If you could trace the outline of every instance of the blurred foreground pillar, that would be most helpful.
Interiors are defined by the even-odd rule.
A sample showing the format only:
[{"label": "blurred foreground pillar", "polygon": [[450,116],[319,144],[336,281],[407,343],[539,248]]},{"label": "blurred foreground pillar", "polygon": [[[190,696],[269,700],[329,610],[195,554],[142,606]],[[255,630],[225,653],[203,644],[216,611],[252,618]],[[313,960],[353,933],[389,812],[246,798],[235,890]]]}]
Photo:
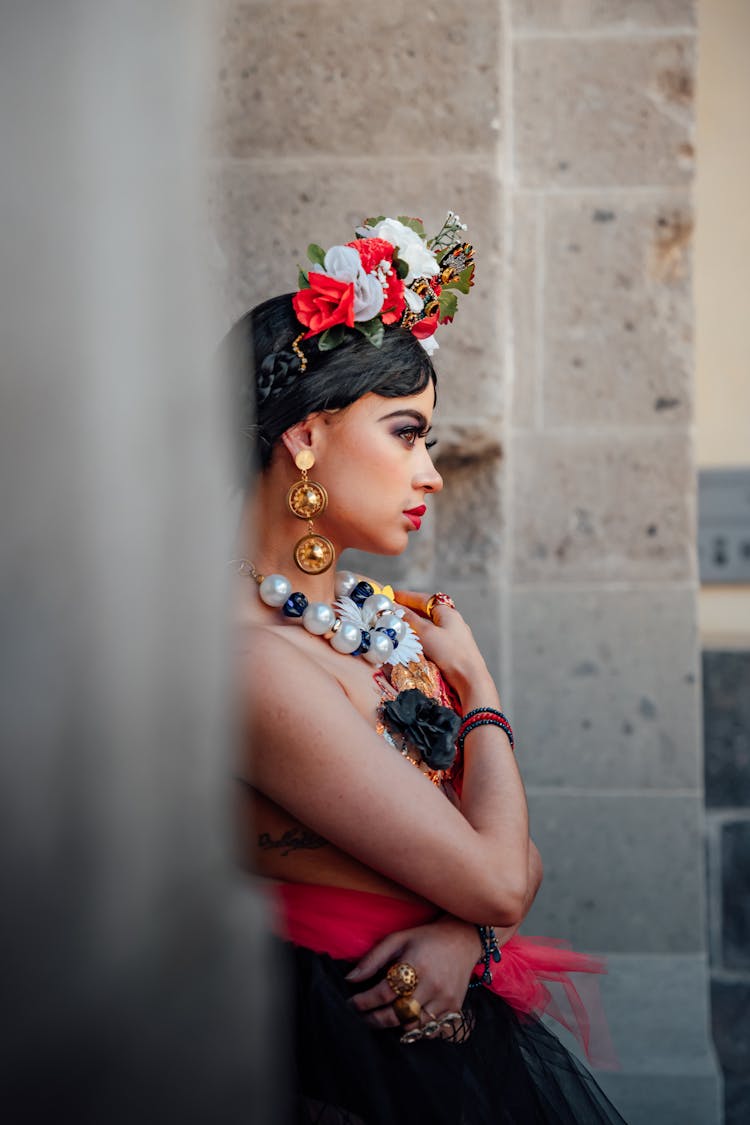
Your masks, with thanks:
[{"label": "blurred foreground pillar", "polygon": [[115,1122],[270,1121],[271,1059],[280,1053],[268,1025],[268,962],[259,907],[231,863],[225,562],[231,531],[219,376],[212,369],[215,328],[201,273],[201,141],[212,57],[207,6],[185,2],[67,3],[18,0],[3,5],[0,39],[0,107],[5,179],[0,217],[2,410],[0,414],[0,491],[2,498],[0,629],[2,932],[2,1119]]}]

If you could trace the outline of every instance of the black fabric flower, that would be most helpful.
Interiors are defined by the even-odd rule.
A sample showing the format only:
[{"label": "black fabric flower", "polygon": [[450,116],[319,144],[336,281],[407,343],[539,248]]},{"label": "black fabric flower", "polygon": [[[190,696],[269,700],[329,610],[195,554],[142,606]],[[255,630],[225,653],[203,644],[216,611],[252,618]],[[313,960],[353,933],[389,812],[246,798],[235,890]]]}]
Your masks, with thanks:
[{"label": "black fabric flower", "polygon": [[417,689],[409,689],[400,692],[395,700],[387,702],[383,708],[384,718],[388,725],[399,731],[419,750],[425,763],[433,770],[446,770],[452,765],[456,752],[455,742],[460,726],[460,718],[453,710],[440,704]]}]

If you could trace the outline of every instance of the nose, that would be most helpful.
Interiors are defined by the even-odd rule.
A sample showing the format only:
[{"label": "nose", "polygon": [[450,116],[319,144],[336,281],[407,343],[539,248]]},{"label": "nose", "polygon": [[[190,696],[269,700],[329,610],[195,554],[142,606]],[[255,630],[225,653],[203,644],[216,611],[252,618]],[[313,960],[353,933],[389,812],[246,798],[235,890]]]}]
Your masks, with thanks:
[{"label": "nose", "polygon": [[424,460],[415,478],[414,483],[415,488],[423,490],[424,492],[435,493],[441,491],[443,487],[443,481],[442,477],[436,468],[428,451],[425,450]]}]

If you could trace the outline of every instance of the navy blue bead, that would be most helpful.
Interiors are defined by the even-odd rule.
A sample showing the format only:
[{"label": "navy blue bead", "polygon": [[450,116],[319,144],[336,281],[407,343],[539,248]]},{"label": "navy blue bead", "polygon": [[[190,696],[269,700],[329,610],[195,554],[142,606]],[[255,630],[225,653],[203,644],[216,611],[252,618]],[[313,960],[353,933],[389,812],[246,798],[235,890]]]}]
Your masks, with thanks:
[{"label": "navy blue bead", "polygon": [[364,601],[374,593],[373,587],[367,581],[360,581],[354,588],[350,595],[352,599],[358,606],[362,605]]},{"label": "navy blue bead", "polygon": [[351,654],[354,656],[364,655],[369,649],[371,644],[370,633],[366,631],[362,631],[360,646]]},{"label": "navy blue bead", "polygon": [[392,628],[385,628],[377,630],[388,636],[392,640],[394,651],[398,646],[398,642],[396,630]]},{"label": "navy blue bead", "polygon": [[290,595],[282,608],[283,614],[289,617],[296,618],[301,617],[308,605],[308,600],[304,594],[300,592],[295,592]]}]

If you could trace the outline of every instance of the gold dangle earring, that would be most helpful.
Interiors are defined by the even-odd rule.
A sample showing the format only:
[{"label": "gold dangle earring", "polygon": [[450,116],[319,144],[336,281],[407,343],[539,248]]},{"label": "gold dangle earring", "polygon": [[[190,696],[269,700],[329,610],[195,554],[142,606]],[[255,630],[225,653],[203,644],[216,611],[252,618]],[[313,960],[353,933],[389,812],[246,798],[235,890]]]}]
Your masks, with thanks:
[{"label": "gold dangle earring", "polygon": [[325,511],[328,501],[327,492],[321,484],[308,480],[308,470],[313,467],[315,460],[312,450],[302,449],[295,455],[295,463],[301,474],[301,478],[291,486],[287,496],[287,506],[294,516],[308,522],[308,531],[295,545],[293,554],[297,567],[306,574],[320,574],[328,570],[335,560],[335,550],[331,541],[326,537],[314,531],[313,520]]}]

